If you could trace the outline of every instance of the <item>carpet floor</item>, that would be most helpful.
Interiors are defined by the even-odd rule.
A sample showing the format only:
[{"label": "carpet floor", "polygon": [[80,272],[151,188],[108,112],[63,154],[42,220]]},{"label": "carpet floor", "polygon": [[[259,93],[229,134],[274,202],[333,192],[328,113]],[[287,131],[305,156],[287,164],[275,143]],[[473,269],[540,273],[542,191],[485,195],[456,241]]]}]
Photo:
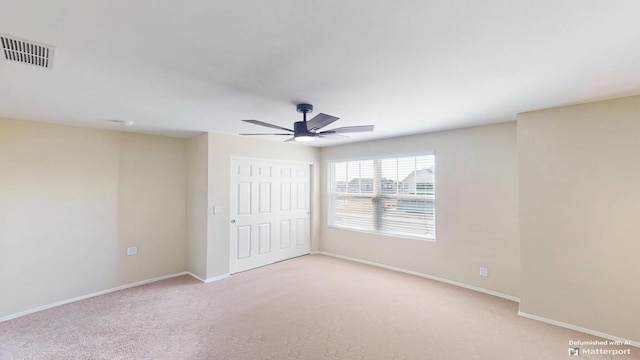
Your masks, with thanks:
[{"label": "carpet floor", "polygon": [[[465,289],[410,275],[320,255],[310,255],[237,274],[225,280],[204,284],[187,275],[79,301],[0,323],[0,359],[316,359],[452,359],[567,359],[570,341],[604,340],[593,336],[517,316],[517,303]],[[640,359],[640,349],[628,346],[580,346],[580,350],[591,349],[630,349],[630,355],[607,355],[579,354],[590,359]]]}]

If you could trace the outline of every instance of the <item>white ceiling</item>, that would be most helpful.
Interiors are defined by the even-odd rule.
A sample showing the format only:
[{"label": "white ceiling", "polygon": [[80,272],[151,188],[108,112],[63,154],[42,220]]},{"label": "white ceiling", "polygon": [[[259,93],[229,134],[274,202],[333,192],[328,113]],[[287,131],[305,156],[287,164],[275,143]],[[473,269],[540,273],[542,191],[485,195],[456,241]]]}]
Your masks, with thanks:
[{"label": "white ceiling", "polygon": [[[0,32],[56,46],[53,71],[0,60],[0,117],[34,120],[187,137],[203,130],[236,135],[241,132],[272,132],[268,128],[242,123],[240,119],[254,119],[289,127],[302,116],[294,111],[296,102],[311,102],[315,110],[342,118],[331,127],[375,124],[373,133],[349,134],[351,142],[512,120],[521,112],[600,99],[640,94],[640,0],[488,0],[482,1],[268,0],[193,0],[185,1],[153,0],[0,0]],[[134,121],[137,126],[125,129],[105,121],[111,119]],[[346,142],[322,139],[310,145],[323,146]],[[283,138],[264,137],[279,141]]]}]

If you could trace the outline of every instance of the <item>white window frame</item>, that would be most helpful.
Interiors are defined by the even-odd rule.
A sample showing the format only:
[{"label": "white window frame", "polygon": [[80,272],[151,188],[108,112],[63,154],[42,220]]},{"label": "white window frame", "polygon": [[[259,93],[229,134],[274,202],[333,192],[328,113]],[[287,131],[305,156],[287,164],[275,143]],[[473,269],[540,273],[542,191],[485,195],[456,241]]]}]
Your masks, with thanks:
[{"label": "white window frame", "polygon": [[[326,165],[328,172],[327,182],[328,200],[328,226],[334,228],[398,237],[432,241],[436,241],[436,196],[435,175],[436,161],[434,152],[410,154],[395,155],[349,159],[329,160]],[[422,156],[433,156],[433,173],[434,175],[433,188],[428,187],[429,194],[421,194],[417,192],[412,194],[384,194],[381,188],[382,181],[381,170],[381,161],[387,160]],[[433,207],[432,211],[434,215],[429,215],[425,214],[425,222],[432,222],[431,231],[426,230],[427,234],[406,232],[386,231],[382,229],[382,216],[384,210],[382,207],[383,202],[390,199],[412,199],[430,201]],[[340,192],[335,192],[335,164],[350,162],[362,162],[366,161],[374,161],[373,180],[373,193],[359,193],[355,194],[348,191],[349,183],[344,184],[346,191]],[[336,207],[337,201],[343,200],[349,198],[353,199],[357,198],[370,199],[373,208],[371,214],[372,229],[368,229],[341,224],[336,224]],[[396,186],[400,186],[399,181]],[[430,226],[425,225],[425,229]]]}]

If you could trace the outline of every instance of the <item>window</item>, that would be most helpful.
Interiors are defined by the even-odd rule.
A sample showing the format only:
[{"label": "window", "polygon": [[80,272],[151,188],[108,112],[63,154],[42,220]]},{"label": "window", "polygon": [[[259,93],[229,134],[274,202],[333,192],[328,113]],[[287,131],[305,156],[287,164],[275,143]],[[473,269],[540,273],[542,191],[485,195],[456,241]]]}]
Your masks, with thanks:
[{"label": "window", "polygon": [[416,237],[435,240],[435,155],[421,155],[417,156],[396,157],[350,161],[338,161],[329,163],[330,178],[329,183],[330,204],[329,209],[329,225],[342,228],[375,232],[393,235]]}]

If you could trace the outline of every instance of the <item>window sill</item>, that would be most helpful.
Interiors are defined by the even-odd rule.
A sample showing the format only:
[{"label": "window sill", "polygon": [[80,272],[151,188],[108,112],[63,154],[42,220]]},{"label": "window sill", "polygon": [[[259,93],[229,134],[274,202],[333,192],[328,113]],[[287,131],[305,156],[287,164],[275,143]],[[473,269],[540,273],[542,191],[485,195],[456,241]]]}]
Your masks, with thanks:
[{"label": "window sill", "polygon": [[382,236],[389,237],[409,239],[425,241],[432,242],[436,242],[436,238],[422,237],[420,236],[403,234],[371,231],[344,227],[333,225],[327,225],[327,227],[335,229],[350,231]]}]

